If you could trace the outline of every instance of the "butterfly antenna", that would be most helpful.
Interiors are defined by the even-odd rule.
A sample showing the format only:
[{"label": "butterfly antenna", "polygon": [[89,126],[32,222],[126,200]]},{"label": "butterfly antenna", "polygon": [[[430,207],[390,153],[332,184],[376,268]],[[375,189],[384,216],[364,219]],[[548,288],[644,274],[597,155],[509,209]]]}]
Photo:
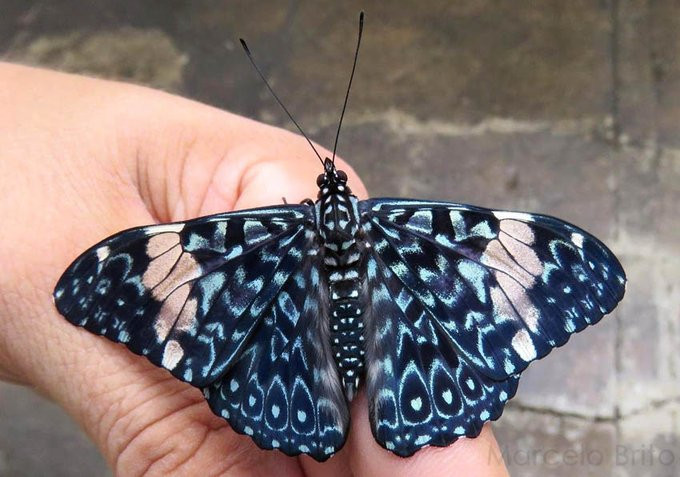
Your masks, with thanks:
[{"label": "butterfly antenna", "polygon": [[358,55],[361,41],[363,26],[364,16],[364,12],[361,10],[359,18],[359,28],[357,44],[351,73],[342,110],[336,134],[333,151],[332,162],[334,164],[339,136],[345,112],[348,102],[349,95],[357,63]]},{"label": "butterfly antenna", "polygon": [[323,165],[325,163],[307,135],[282,102],[273,90],[262,72],[255,62],[249,49],[245,41],[241,37],[239,40],[248,58],[264,83],[272,95],[285,112],[287,115],[307,141]]}]

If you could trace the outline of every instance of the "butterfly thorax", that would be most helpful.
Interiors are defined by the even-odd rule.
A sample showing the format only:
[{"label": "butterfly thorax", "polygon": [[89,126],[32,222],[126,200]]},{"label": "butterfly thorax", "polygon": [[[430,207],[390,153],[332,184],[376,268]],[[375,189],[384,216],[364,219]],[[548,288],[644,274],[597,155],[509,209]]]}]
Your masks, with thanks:
[{"label": "butterfly thorax", "polygon": [[351,401],[355,395],[364,369],[364,332],[363,314],[364,308],[360,268],[363,256],[357,237],[359,227],[357,199],[346,184],[346,175],[341,171],[336,171],[332,164],[319,178],[318,183],[320,188],[318,200],[319,234],[322,241],[324,269],[328,286],[329,302],[329,322],[331,346],[335,362],[339,372],[346,398]]}]

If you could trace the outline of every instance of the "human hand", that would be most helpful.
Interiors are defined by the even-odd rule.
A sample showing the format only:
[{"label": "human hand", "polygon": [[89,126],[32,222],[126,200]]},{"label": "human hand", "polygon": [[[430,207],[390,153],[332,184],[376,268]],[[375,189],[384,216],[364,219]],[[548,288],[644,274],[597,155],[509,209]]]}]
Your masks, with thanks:
[{"label": "human hand", "polygon": [[[370,433],[366,400],[362,393],[352,404],[352,425],[346,446],[333,458],[321,465],[308,457],[290,458],[278,452],[260,450],[249,438],[234,433],[223,419],[213,415],[200,392],[117,344],[70,325],[54,308],[51,293],[61,272],[84,249],[111,234],[133,226],[186,219],[225,211],[280,203],[283,196],[291,203],[316,195],[315,179],[321,168],[307,143],[299,136],[204,105],[145,88],[0,63],[0,216],[3,220],[0,249],[0,378],[33,387],[63,406],[90,435],[117,475],[301,475],[460,475],[493,476],[508,475],[488,425],[477,439],[462,439],[445,449],[428,448],[405,460],[380,448]],[[356,195],[367,196],[364,187],[351,169],[339,160]]]}]

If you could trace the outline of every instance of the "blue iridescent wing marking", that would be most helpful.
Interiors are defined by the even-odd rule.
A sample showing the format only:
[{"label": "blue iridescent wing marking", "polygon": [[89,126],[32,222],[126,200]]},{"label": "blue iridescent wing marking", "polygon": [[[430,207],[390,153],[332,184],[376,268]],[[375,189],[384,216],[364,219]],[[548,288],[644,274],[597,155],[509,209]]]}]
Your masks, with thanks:
[{"label": "blue iridescent wing marking", "polygon": [[366,260],[368,287],[371,291],[366,326],[366,389],[372,431],[377,443],[400,456],[408,457],[426,445],[447,446],[461,436],[476,437],[481,431],[484,422],[499,418],[505,404],[516,392],[519,376],[511,376],[501,381],[495,381],[468,364],[461,358],[440,324],[390,269],[377,253],[371,253]]},{"label": "blue iridescent wing marking", "polygon": [[234,430],[252,437],[259,447],[266,449],[278,449],[291,456],[305,453],[320,461],[324,461],[343,446],[349,422],[349,413],[330,347],[327,288],[316,259],[317,249],[310,245],[308,258],[302,267],[289,277],[254,332],[248,346],[223,377],[203,390],[214,413],[227,419]]},{"label": "blue iridescent wing marking", "polygon": [[153,364],[166,368],[175,376],[195,386],[205,386],[220,377],[243,348],[269,306],[288,279],[302,264],[309,231],[314,225],[313,209],[305,205],[290,205],[214,215],[185,222],[135,228],[118,233],[87,250],[64,272],[55,289],[54,298],[58,311],[71,322],[126,346],[135,353],[146,356]]},{"label": "blue iridescent wing marking", "polygon": [[552,349],[565,343],[570,335],[599,320],[616,306],[625,292],[625,274],[617,259],[599,240],[581,229],[553,217],[523,213],[497,211],[459,204],[402,200],[377,199],[360,202],[364,232],[381,259],[435,318],[438,324],[467,361],[489,377],[499,381],[524,370],[529,362],[544,356]]}]

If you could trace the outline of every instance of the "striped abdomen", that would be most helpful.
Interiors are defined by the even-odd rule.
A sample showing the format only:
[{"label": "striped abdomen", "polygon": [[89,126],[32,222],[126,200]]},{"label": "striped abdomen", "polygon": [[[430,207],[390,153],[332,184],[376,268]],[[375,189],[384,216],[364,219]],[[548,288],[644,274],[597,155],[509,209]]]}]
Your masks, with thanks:
[{"label": "striped abdomen", "polygon": [[358,261],[344,267],[330,268],[328,278],[330,302],[330,337],[333,354],[342,382],[345,395],[350,402],[356,393],[364,368],[364,326],[363,319],[364,305],[361,292],[362,286],[358,268],[360,262]]}]

